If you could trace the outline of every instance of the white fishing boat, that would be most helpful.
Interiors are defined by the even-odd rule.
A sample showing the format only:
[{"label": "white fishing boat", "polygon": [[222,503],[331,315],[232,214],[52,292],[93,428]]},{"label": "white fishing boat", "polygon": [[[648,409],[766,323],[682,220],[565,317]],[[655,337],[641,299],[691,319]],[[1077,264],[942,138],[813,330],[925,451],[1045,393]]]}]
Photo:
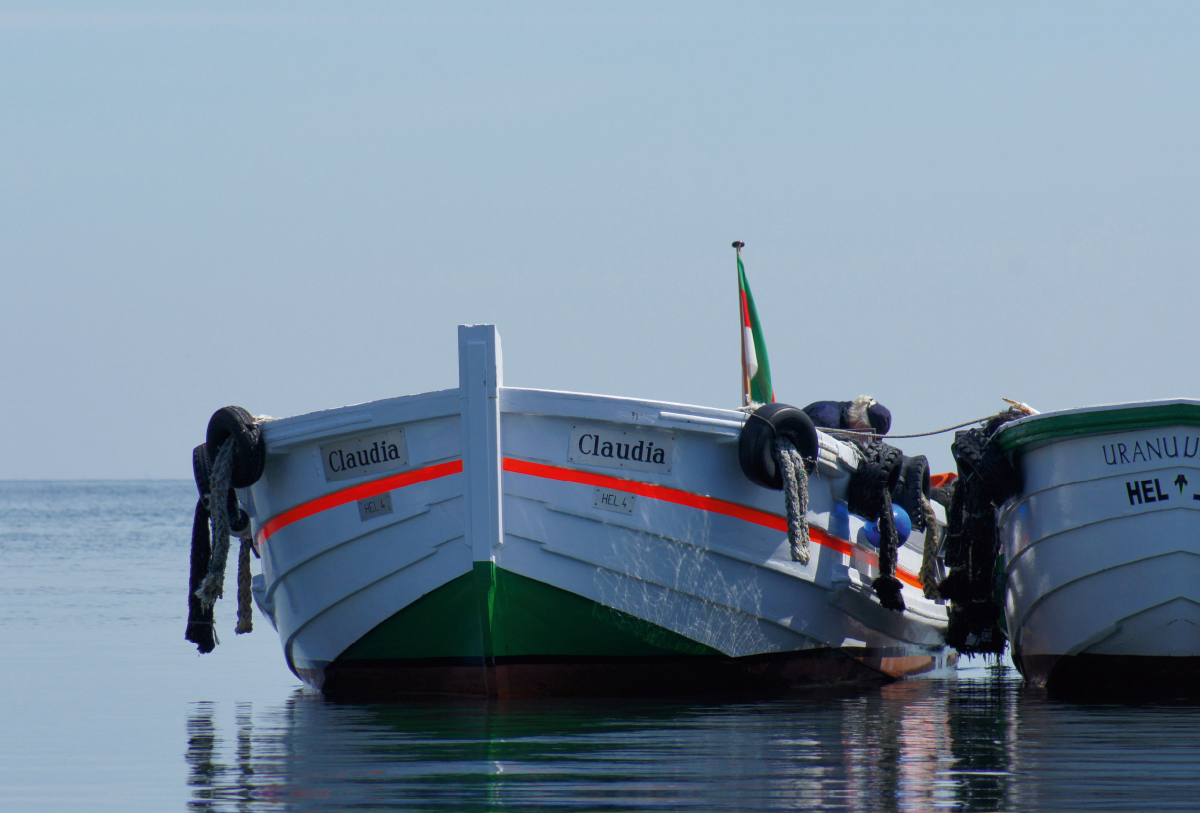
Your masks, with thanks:
[{"label": "white fishing boat", "polygon": [[253,425],[265,455],[257,481],[239,490],[263,572],[253,578],[253,597],[279,633],[287,664],[298,677],[334,696],[382,696],[425,691],[500,696],[778,691],[832,683],[884,681],[947,667],[957,656],[944,646],[945,607],[921,594],[923,532],[915,530],[899,550],[896,571],[904,610],[886,609],[871,587],[880,574],[878,550],[866,539],[867,521],[846,511],[847,489],[862,463],[856,447],[814,430],[807,490],[808,541],[797,558],[782,492],[752,482],[744,472],[746,422],[773,436],[770,415],[803,414],[776,404],[749,416],[743,411],[504,386],[499,337],[490,324],[459,327],[459,388],[350,406]]},{"label": "white fishing boat", "polygon": [[[216,646],[212,607],[222,590],[230,533],[240,536],[238,633],[251,629],[251,595],[279,632],[288,666],[302,679],[334,696],[382,696],[429,691],[493,696],[774,692],[835,683],[887,680],[943,668],[957,657],[944,645],[947,611],[921,582],[941,577],[936,543],[925,547],[926,530],[939,528],[925,457],[907,458],[878,438],[891,426],[888,410],[865,396],[850,402],[813,402],[804,411],[775,402],[761,328],[737,243],[743,410],[726,410],[606,396],[504,387],[498,334],[491,325],[459,326],[459,387],[278,420],[257,419],[237,406],[217,410],[192,458],[201,495],[195,512],[187,637],[204,653]],[[814,422],[856,437],[854,445],[817,431]],[[251,578],[251,551],[262,557],[261,575]]]},{"label": "white fishing boat", "polygon": [[1085,692],[1200,694],[1200,400],[1167,400],[1073,409],[1021,418],[1002,427],[994,439],[1017,465],[1023,479],[1019,493],[1002,508],[999,517],[1005,575],[1004,610],[1014,661],[1029,685],[1062,694]]}]

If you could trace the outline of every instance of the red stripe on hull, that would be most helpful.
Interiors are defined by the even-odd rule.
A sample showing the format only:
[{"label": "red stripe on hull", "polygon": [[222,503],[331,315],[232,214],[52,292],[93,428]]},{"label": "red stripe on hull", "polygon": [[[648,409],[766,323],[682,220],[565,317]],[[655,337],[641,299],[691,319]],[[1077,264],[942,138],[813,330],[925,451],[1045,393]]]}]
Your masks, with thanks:
[{"label": "red stripe on hull", "polygon": [[291,509],[270,519],[260,527],[256,536],[256,545],[259,549],[271,535],[290,524],[332,508],[418,483],[432,480],[462,472],[463,466],[461,459],[419,469],[407,471],[331,493]]},{"label": "red stripe on hull", "polygon": [[[622,490],[634,494],[727,516],[786,533],[787,521],[785,517],[734,503],[672,488],[578,470],[505,457],[502,464],[505,471],[547,479]],[[864,557],[870,565],[878,567],[878,558],[875,553],[835,536],[816,526],[810,526],[810,538],[812,542],[843,554]],[[922,585],[917,575],[897,567],[897,577],[914,588],[921,589]]]},{"label": "red stripe on hull", "polygon": [[[649,498],[723,515],[786,533],[787,522],[785,517],[734,503],[669,487],[506,457],[502,461],[504,471],[558,481],[618,489]],[[418,483],[432,480],[462,472],[463,465],[460,459],[415,470],[408,471],[334,492],[295,507],[270,519],[259,528],[256,537],[256,546],[259,550],[272,535],[290,524],[332,508]],[[810,526],[810,538],[814,543],[843,554],[863,557],[869,565],[878,567],[878,558],[875,553],[835,536],[816,526]],[[897,568],[897,578],[920,590],[922,586],[916,575],[902,568]]]}]

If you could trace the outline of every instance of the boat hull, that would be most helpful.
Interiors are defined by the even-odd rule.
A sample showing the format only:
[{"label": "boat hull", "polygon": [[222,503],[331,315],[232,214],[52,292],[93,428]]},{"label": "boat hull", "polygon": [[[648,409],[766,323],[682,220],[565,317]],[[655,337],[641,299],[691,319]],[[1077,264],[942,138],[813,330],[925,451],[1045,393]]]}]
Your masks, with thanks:
[{"label": "boat hull", "polygon": [[[821,646],[732,657],[669,629],[555,587],[487,564],[477,564],[474,572],[432,592],[366,635],[322,671],[305,676],[331,697],[345,699],[393,697],[417,693],[459,694],[499,697],[569,696],[655,696],[779,694],[817,686],[853,683],[877,683],[948,668],[954,655],[898,640],[890,647],[831,647]],[[478,617],[477,608],[484,607],[490,628],[461,623]]]},{"label": "boat hull", "polygon": [[1194,679],[1200,666],[1200,438],[1188,401],[1085,410],[1075,415],[1076,424],[1096,431],[1040,439],[1016,450],[1025,483],[1022,493],[1001,511],[1000,523],[1006,567],[1005,611],[1015,663],[1030,687],[1055,694],[1198,695],[1200,686]]},{"label": "boat hull", "polygon": [[[742,475],[736,453],[742,413],[599,396],[504,388],[500,383],[499,347],[493,330],[475,327],[460,332],[460,389],[367,404],[265,425],[268,460],[263,478],[241,495],[252,517],[264,571],[255,581],[255,597],[279,631],[288,664],[299,677],[333,697],[357,698],[429,693],[495,696],[774,693],[820,685],[881,682],[953,666],[955,655],[944,647],[945,610],[920,592],[920,533],[898,554],[908,611],[900,614],[881,607],[869,584],[878,574],[878,557],[865,540],[863,522],[843,510],[848,468],[858,464],[849,447],[824,437],[822,459],[809,482],[811,557],[806,565],[791,560],[781,493],[755,486]],[[370,474],[348,478],[340,471],[352,450],[377,449],[385,441],[396,446],[395,463],[363,457]]]},{"label": "boat hull", "polygon": [[455,662],[380,661],[365,663],[335,663],[326,669],[320,685],[328,698],[344,701],[401,699],[409,695],[432,694],[511,698],[548,697],[736,697],[777,696],[827,686],[884,684],[898,678],[927,674],[952,668],[955,662],[952,655],[921,652],[907,656],[863,649],[816,648],[812,650],[730,658],[718,656],[628,657],[552,657],[541,663],[533,659],[480,659]]},{"label": "boat hull", "polygon": [[1029,686],[1045,689],[1052,696],[1070,698],[1197,698],[1200,694],[1200,656],[1135,656],[1085,653],[1078,655],[1051,656],[1047,655],[1026,655],[1022,660],[1022,669]]}]

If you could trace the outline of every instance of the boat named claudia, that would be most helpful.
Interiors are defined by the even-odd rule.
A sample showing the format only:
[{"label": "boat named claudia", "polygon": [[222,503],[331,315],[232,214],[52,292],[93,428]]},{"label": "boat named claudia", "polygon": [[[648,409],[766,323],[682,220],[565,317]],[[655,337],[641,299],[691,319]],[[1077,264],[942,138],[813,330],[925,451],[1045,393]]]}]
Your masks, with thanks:
[{"label": "boat named claudia", "polygon": [[[251,581],[254,600],[278,631],[287,665],[301,679],[335,697],[386,697],[416,693],[518,696],[777,692],[838,683],[886,681],[952,666],[957,655],[945,646],[946,606],[922,593],[925,531],[914,530],[880,569],[880,551],[869,539],[870,523],[846,509],[865,460],[856,446],[814,429],[802,411],[774,403],[752,412],[504,386],[499,336],[492,325],[459,327],[459,387],[260,423],[228,408],[215,415],[197,470],[203,483],[228,470],[246,516],[230,507],[231,529],[251,541],[263,571]],[[795,441],[807,505],[789,522],[784,493],[759,483],[782,478],[770,443],[786,435]],[[193,591],[203,596],[205,550],[193,558]],[[885,607],[873,584],[893,582],[896,594]],[[225,502],[209,498],[196,510],[225,509]],[[880,488],[895,487],[897,473],[884,471]],[[205,624],[201,603],[193,622]]]}]

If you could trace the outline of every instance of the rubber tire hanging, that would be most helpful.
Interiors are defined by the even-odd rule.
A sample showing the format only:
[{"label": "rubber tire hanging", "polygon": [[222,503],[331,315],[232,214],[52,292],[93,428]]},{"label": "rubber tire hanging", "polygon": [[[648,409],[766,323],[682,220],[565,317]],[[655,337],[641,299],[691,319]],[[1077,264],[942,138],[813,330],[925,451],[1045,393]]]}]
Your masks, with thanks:
[{"label": "rubber tire hanging", "polygon": [[798,408],[782,403],[772,403],[761,406],[749,415],[739,434],[738,454],[740,467],[747,478],[758,485],[775,490],[783,490],[782,472],[776,458],[775,441],[778,436],[786,436],[806,461],[806,470],[812,471],[819,448],[817,431],[808,415]]}]

